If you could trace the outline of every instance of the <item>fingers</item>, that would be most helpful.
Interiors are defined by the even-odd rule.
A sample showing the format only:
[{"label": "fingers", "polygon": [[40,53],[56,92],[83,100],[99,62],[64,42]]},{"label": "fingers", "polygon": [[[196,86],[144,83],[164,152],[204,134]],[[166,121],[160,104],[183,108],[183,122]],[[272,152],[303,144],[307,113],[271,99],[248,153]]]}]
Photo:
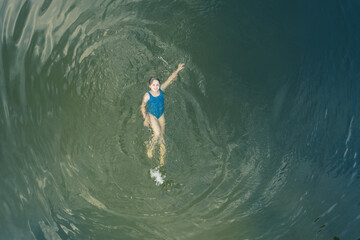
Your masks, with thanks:
[{"label": "fingers", "polygon": [[183,69],[185,64],[184,63],[180,63],[178,66],[178,70],[182,70]]}]

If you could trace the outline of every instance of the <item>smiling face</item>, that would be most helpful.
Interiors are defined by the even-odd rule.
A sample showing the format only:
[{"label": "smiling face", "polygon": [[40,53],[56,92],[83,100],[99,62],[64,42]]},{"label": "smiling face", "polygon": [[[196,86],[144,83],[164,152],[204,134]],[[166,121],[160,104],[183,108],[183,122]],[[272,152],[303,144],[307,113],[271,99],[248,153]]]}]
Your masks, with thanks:
[{"label": "smiling face", "polygon": [[159,80],[153,78],[150,82],[149,87],[150,88],[152,92],[158,92],[160,88],[160,84]]}]

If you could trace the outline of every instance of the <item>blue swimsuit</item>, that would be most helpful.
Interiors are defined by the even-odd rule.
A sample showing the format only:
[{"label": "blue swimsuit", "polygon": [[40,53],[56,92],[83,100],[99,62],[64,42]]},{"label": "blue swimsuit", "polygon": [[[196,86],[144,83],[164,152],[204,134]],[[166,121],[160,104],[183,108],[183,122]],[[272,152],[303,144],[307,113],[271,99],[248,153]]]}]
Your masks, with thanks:
[{"label": "blue swimsuit", "polygon": [[163,115],[164,111],[164,100],[163,91],[160,89],[159,88],[160,94],[160,95],[156,97],[152,96],[150,92],[148,91],[147,90],[148,94],[149,92],[150,98],[148,102],[148,112],[154,116],[158,119]]}]

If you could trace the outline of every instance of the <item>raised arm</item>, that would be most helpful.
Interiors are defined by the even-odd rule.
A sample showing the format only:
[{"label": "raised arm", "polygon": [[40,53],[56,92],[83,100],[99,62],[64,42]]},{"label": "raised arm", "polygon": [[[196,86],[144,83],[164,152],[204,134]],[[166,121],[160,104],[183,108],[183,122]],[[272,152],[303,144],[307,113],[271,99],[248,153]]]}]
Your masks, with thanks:
[{"label": "raised arm", "polygon": [[162,84],[161,85],[161,90],[163,90],[163,91],[173,82],[177,75],[179,71],[181,71],[184,67],[184,63],[180,63],[178,66],[177,70],[172,73],[166,81]]}]

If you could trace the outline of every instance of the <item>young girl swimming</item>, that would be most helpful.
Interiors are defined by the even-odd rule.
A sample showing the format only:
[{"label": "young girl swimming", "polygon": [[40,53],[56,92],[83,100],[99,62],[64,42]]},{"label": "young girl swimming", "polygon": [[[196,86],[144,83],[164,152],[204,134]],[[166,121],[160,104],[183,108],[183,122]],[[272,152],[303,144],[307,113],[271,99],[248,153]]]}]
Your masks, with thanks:
[{"label": "young girl swimming", "polygon": [[[151,77],[149,80],[149,88],[151,89],[144,94],[141,106],[141,112],[143,116],[144,120],[144,126],[148,127],[150,125],[153,131],[153,136],[147,147],[147,156],[152,159],[153,153],[153,149],[158,142],[160,145],[160,166],[164,166],[164,158],[166,151],[164,137],[165,126],[164,109],[164,97],[163,92],[174,80],[179,72],[184,68],[184,64],[182,63],[178,65],[177,70],[172,73],[169,77],[164,83],[160,85],[159,79]],[[148,103],[148,111],[147,113],[145,107]]]}]

